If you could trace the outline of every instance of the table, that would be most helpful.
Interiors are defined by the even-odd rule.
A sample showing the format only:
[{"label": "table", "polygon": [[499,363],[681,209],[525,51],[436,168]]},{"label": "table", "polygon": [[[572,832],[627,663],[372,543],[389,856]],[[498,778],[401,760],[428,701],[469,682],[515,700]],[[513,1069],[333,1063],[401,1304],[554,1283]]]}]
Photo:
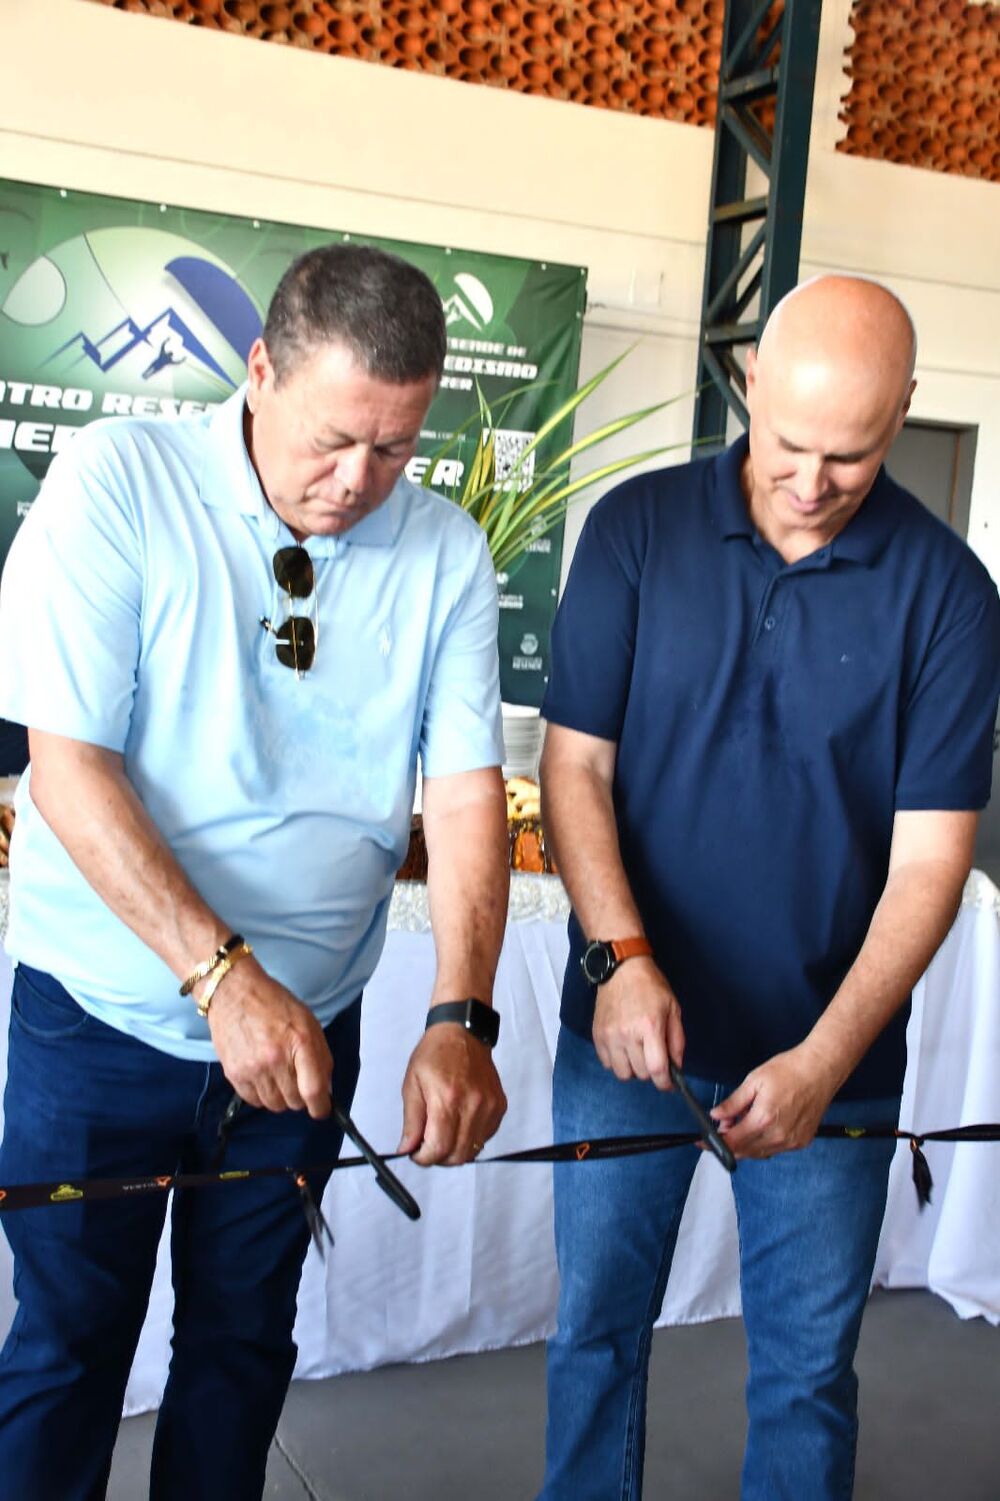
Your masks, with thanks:
[{"label": "table", "polygon": [[[406,1162],[399,1171],[421,1205],[424,1218],[412,1225],[389,1203],[364,1168],[333,1176],[323,1207],[337,1240],[324,1262],[310,1249],[303,1275],[296,1328],[298,1377],[319,1377],[396,1361],[415,1361],[539,1340],[552,1331],[557,1290],[551,1222],[551,1169],[543,1165],[500,1165],[423,1171]],[[1000,891],[974,871],[956,924],[915,993],[902,1123],[919,1130],[996,1119],[1000,1110]],[[910,1181],[910,1152],[897,1152],[876,1272],[880,1285],[928,1287],[944,1296],[963,1317],[979,1314],[1000,1325],[1000,1182],[995,1145],[930,1145],[925,1149],[935,1178],[934,1203],[920,1216]],[[504,1020],[496,1056],[511,1107],[491,1150],[512,1150],[550,1141],[549,1085],[558,1027],[558,993],[567,950],[564,892],[553,877],[516,876],[495,998]],[[382,1150],[394,1147],[401,1123],[398,1083],[420,1029],[434,968],[423,888],[399,885],[383,959],[365,995],[361,1078],[353,1113],[362,1131]],[[696,1322],[740,1312],[735,1222],[728,1180],[712,1158],[699,1163],[659,1323]],[[126,1395],[127,1414],[157,1406],[166,1375],[172,1296],[163,1244],[149,1310]],[[13,1315],[9,1252],[0,1244],[0,1335]],[[9,996],[10,968],[0,949],[0,1001]],[[6,1025],[0,1027],[0,1068],[6,1062]]]}]

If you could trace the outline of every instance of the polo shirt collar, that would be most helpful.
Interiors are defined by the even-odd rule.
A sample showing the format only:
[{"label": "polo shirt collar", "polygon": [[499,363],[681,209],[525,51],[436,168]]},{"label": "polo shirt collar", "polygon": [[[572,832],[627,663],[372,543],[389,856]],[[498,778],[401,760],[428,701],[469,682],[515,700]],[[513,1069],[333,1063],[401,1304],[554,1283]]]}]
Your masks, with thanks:
[{"label": "polo shirt collar", "polygon": [[200,497],[206,506],[255,516],[263,523],[269,510],[247,450],[243,435],[243,420],[247,383],[243,383],[228,399],[216,408],[209,418],[209,436],[200,487]]},{"label": "polo shirt collar", "polygon": [[[204,505],[256,517],[265,536],[277,539],[287,528],[267,501],[246,447],[243,424],[247,386],[245,382],[209,417],[209,438],[200,486],[200,496]],[[402,475],[383,504],[339,537],[313,537],[308,540],[310,554],[317,556],[334,555],[343,546],[387,547],[394,545],[402,526],[408,502],[409,482]]]},{"label": "polo shirt collar", "polygon": [[897,525],[896,508],[893,502],[893,483],[887,475],[884,466],[880,466],[871,489],[860,507],[848,524],[833,540],[831,546],[832,556],[868,565],[874,564],[892,539]]},{"label": "polo shirt collar", "polygon": [[[892,482],[881,465],[870,490],[861,506],[844,529],[834,537],[829,545],[829,556],[868,565],[875,562],[891,539],[896,525],[892,500]],[[716,458],[715,509],[720,535],[724,539],[740,536],[753,538],[756,534],[741,487],[741,470],[749,449],[749,435],[743,434]]]},{"label": "polo shirt collar", "polygon": [[[343,534],[340,540],[350,546],[387,547],[394,545],[402,525],[408,502],[408,491],[409,483],[404,476],[400,476],[386,500],[374,511],[370,513]],[[335,539],[313,539],[318,541]]]},{"label": "polo shirt collar", "polygon": [[750,518],[741,486],[741,470],[749,449],[749,438],[744,434],[714,459],[716,474],[715,494],[716,500],[716,513],[720,534],[725,539],[738,536],[754,537],[756,530]]}]

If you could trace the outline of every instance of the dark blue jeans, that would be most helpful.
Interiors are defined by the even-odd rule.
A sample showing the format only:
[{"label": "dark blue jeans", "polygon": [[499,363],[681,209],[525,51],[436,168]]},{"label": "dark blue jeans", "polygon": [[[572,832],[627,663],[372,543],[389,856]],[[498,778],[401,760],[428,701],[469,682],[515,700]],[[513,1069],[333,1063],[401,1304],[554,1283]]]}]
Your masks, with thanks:
[{"label": "dark blue jeans", "polygon": [[[853,1363],[883,1216],[894,1141],[828,1140],[765,1160],[741,1161],[732,1179],[739,1228],[742,1306],[748,1346],[748,1436],[740,1493],[744,1501],[847,1501],[852,1492],[857,1422],[857,1385]],[[554,1172],[556,1246],[561,1282],[557,1332],[549,1344],[547,1462],[543,1501],[637,1501],[642,1492],[648,1361],[653,1323],[659,1314],[685,1202],[700,1152],[693,1146],[635,1158],[556,1165]],[[679,1096],[637,1081],[622,1083],[602,1066],[591,1043],[562,1028],[554,1073],[555,1139],[690,1131],[692,1123]],[[842,1124],[896,1124],[899,1099],[834,1104],[823,1119]],[[707,1108],[723,1099],[731,1087],[692,1079],[691,1088]]]},{"label": "dark blue jeans", "polygon": [[[297,1355],[292,1337],[297,1291],[309,1235],[297,1193],[287,1179],[275,1178],[174,1193],[171,1232],[175,1308],[170,1371],[155,1430],[150,1501],[258,1501],[263,1492],[266,1460]],[[97,1501],[104,1496],[125,1388],[145,1313],[167,1204],[165,1195],[130,1198],[8,1213],[2,1222],[14,1254],[17,1314],[0,1357],[0,1501]],[[174,1059],[88,1016],[52,977],[20,965],[14,979],[0,1181],[13,1182],[207,1171],[217,1144],[218,1124],[233,1092],[219,1065]],[[304,1111],[279,1114],[243,1108],[229,1140],[226,1169],[334,1161],[342,1144],[340,1133],[330,1122],[313,1122]],[[338,1100],[349,1109],[358,1076],[360,999],[327,1028]],[[317,1203],[328,1175],[310,1177]]]}]

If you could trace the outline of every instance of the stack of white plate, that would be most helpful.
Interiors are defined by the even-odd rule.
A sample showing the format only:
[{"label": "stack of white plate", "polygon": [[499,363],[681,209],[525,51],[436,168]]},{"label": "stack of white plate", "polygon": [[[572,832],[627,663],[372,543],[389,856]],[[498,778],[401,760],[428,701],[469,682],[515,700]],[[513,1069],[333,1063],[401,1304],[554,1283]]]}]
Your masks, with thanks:
[{"label": "stack of white plate", "polygon": [[503,732],[505,748],[503,774],[505,778],[518,776],[537,779],[543,727],[538,708],[504,703],[502,707]]}]

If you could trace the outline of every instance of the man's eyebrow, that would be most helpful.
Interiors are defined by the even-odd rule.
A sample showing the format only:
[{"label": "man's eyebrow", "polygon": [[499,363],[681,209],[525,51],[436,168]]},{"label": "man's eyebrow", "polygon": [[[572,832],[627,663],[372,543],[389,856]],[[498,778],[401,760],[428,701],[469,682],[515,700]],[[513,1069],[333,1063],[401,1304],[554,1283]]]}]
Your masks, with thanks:
[{"label": "man's eyebrow", "polygon": [[[351,445],[364,441],[339,429],[321,429],[320,436],[320,441],[327,443],[340,443]],[[419,435],[419,431],[415,433],[411,432],[381,440],[373,446],[379,450],[413,442]]]},{"label": "man's eyebrow", "polygon": [[[849,453],[827,453],[822,456],[826,462],[857,462],[873,453],[877,444],[870,447]],[[775,434],[782,447],[791,452],[801,453],[807,450],[785,438],[780,434]]]}]

